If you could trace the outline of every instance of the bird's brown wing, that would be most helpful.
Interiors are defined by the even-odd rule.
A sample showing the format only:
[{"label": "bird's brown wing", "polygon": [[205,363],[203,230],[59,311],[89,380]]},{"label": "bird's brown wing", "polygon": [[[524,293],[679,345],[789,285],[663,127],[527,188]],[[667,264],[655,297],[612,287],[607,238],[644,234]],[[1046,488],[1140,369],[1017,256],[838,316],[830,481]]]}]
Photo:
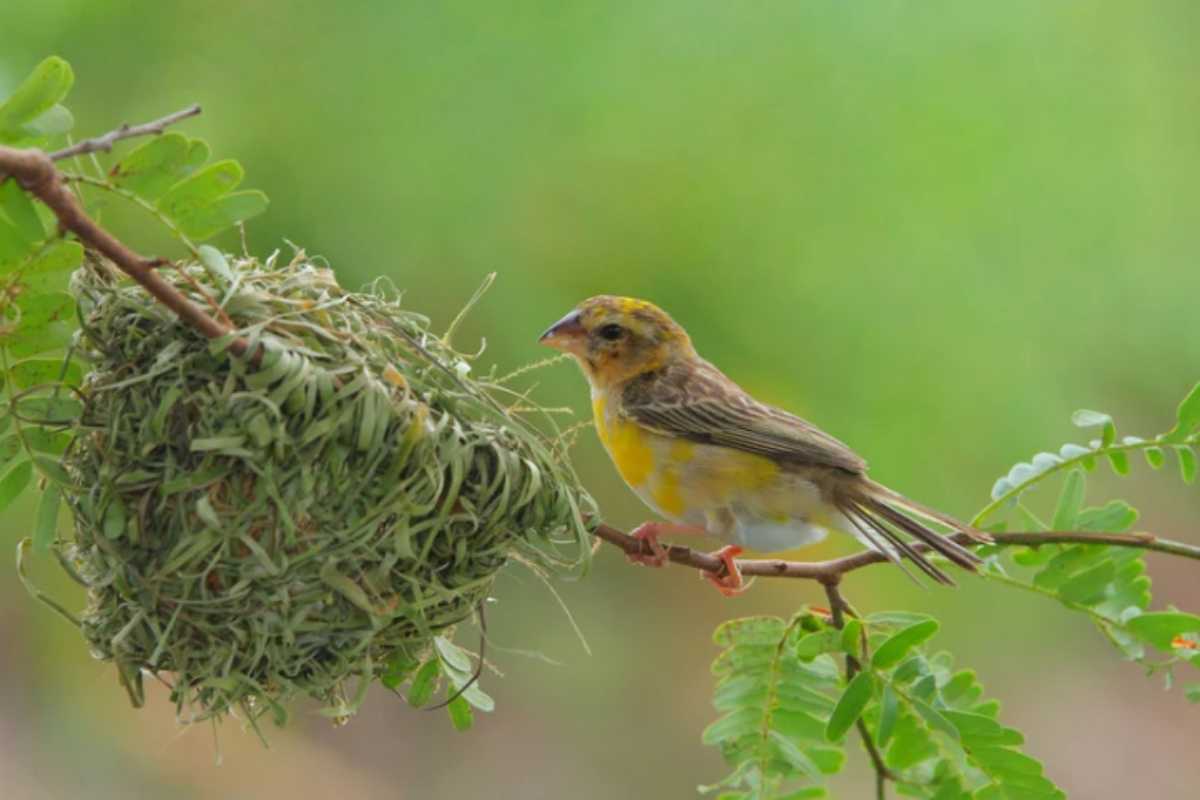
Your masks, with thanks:
[{"label": "bird's brown wing", "polygon": [[651,430],[692,441],[717,445],[764,456],[788,465],[830,467],[856,474],[865,472],[866,462],[844,444],[799,417],[757,401],[708,362],[700,360],[676,363],[633,379],[622,393],[622,410],[625,416]]}]

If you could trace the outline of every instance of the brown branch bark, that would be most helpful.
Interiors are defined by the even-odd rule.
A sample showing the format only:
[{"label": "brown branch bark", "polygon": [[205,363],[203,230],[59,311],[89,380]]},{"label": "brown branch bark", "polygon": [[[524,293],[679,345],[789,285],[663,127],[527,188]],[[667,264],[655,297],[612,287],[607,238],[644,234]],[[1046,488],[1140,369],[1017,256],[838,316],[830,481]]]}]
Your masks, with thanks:
[{"label": "brown branch bark", "polygon": [[[155,298],[173,311],[185,322],[211,340],[232,333],[232,328],[208,315],[204,309],[193,303],[159,275],[155,270],[167,262],[161,259],[145,257],[135,252],[114,237],[86,214],[72,193],[68,191],[50,155],[36,149],[17,149],[0,146],[0,182],[7,178],[17,180],[24,189],[35,196],[51,209],[62,228],[75,234],[82,242],[104,255],[141,285]],[[238,355],[247,355],[248,343],[240,337],[233,340],[230,349]]]},{"label": "brown branch bark", "polygon": [[[1075,543],[1113,545],[1159,552],[1200,560],[1200,547],[1160,538],[1148,533],[1111,534],[1073,531],[1067,532],[1035,532],[992,533],[993,544],[1003,546]],[[826,584],[838,582],[843,575],[873,564],[889,562],[887,556],[878,551],[867,550],[827,561],[802,562],[773,559],[739,559],[735,562],[743,576],[778,577],[814,580]],[[724,572],[724,564],[716,556],[679,545],[663,545],[671,562],[717,574]],[[648,544],[601,522],[593,534],[628,554],[652,556]],[[960,545],[977,547],[981,544],[963,535],[951,537]],[[923,553],[927,548],[919,543],[913,543],[914,548]]]},{"label": "brown branch bark", "polygon": [[193,105],[153,121],[137,125],[123,124],[117,128],[102,135],[83,140],[70,146],[48,154],[52,162],[90,153],[111,151],[115,142],[126,139],[150,135],[161,135],[167,127],[180,121],[200,114],[202,110],[200,104]]}]

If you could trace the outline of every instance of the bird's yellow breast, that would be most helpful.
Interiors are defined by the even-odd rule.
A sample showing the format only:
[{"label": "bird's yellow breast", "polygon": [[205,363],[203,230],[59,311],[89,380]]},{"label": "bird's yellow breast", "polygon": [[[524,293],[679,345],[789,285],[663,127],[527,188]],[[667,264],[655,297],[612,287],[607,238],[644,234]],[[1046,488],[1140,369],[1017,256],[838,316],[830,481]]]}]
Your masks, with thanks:
[{"label": "bird's yellow breast", "polygon": [[605,395],[593,397],[593,412],[598,435],[622,477],[636,492],[667,516],[681,518],[690,513],[723,506],[747,493],[757,493],[773,484],[779,473],[779,466],[767,458],[722,447],[695,444],[683,439],[659,435],[610,411]]},{"label": "bird's yellow breast", "polygon": [[623,479],[632,486],[639,487],[647,481],[655,467],[655,454],[652,448],[649,435],[639,426],[632,422],[616,419],[610,420],[608,416],[606,398],[602,395],[593,398],[594,421],[600,440],[608,451]]}]

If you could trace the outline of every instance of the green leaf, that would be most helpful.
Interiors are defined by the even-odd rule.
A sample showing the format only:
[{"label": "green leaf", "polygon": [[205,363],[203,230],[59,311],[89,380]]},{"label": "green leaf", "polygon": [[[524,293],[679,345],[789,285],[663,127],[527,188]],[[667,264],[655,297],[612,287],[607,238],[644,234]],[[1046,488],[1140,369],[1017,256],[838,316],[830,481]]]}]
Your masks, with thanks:
[{"label": "green leaf", "polygon": [[951,707],[972,707],[982,694],[982,688],[977,681],[974,671],[970,670],[961,670],[952,676],[941,689],[941,694],[945,702]]},{"label": "green leaf", "polygon": [[839,740],[858,719],[872,696],[874,684],[872,675],[868,672],[860,672],[849,683],[834,709],[826,727],[826,738],[831,741]]},{"label": "green leaf", "polygon": [[[472,707],[481,711],[489,713],[495,710],[495,703],[494,699],[479,688],[478,683],[475,683],[462,690],[461,697],[467,701]],[[451,674],[451,680],[456,689],[462,689],[462,684]]]},{"label": "green leaf", "polygon": [[62,382],[70,386],[78,386],[82,380],[82,369],[77,362],[71,361],[64,364],[63,358],[36,358],[19,361],[10,368],[9,375],[13,385],[20,390],[36,386]]},{"label": "green leaf", "polygon": [[1116,566],[1112,560],[1106,560],[1070,578],[1059,587],[1058,594],[1061,599],[1067,602],[1088,605],[1098,601],[1104,597],[1107,586],[1115,578]]},{"label": "green leaf", "polygon": [[33,536],[33,544],[36,551],[43,552],[48,552],[55,540],[57,532],[58,513],[61,502],[61,493],[59,487],[52,483],[46,487],[42,494],[37,511],[35,530]]},{"label": "green leaf", "polygon": [[447,667],[469,674],[473,669],[473,665],[465,651],[443,636],[436,636],[433,641],[439,657]]},{"label": "green leaf", "polygon": [[979,714],[948,709],[940,713],[955,727],[964,745],[969,748],[984,746],[1018,746],[1024,743],[1024,738],[1019,732],[1003,726],[990,717]]},{"label": "green leaf", "polygon": [[872,658],[872,665],[877,669],[887,669],[897,664],[914,648],[934,635],[940,629],[937,620],[928,619],[909,626],[892,635],[877,648]]},{"label": "green leaf", "polygon": [[15,465],[0,481],[0,511],[5,510],[24,490],[29,484],[33,474],[31,462],[26,460]]},{"label": "green leaf", "polygon": [[[820,800],[829,796],[825,787],[817,786],[812,786],[796,790],[785,795],[779,795],[777,800]],[[722,800],[719,796],[717,800]]]},{"label": "green leaf", "polygon": [[1103,427],[1101,446],[1108,447],[1115,441],[1116,435],[1115,424],[1111,416],[1102,412],[1082,409],[1075,412],[1072,416],[1072,422],[1079,428]]},{"label": "green leaf", "polygon": [[993,501],[997,501],[1012,491],[1015,487],[1010,481],[1007,475],[996,480],[990,492],[990,497]]},{"label": "green leaf", "polygon": [[881,748],[885,748],[890,739],[895,728],[898,712],[898,699],[890,683],[885,683],[882,690],[879,719],[876,736],[876,743]]},{"label": "green leaf", "polygon": [[69,91],[73,82],[73,73],[68,63],[59,57],[53,56],[41,62],[26,79],[0,107],[0,139],[15,140],[23,137],[25,126],[50,110],[64,98]]},{"label": "green leaf", "polygon": [[1197,383],[1179,405],[1177,412],[1177,422],[1173,429],[1161,437],[1164,441],[1179,441],[1187,437],[1200,423],[1200,383]]},{"label": "green leaf", "polygon": [[702,742],[709,745],[719,744],[723,741],[736,739],[746,736],[755,735],[760,732],[763,713],[761,709],[748,707],[726,714],[708,725],[702,733]]},{"label": "green leaf", "polygon": [[20,326],[26,328],[44,325],[57,321],[72,320],[75,306],[74,298],[66,292],[56,291],[57,292],[37,293],[25,292],[17,297],[16,304],[21,310]]},{"label": "green leaf", "polygon": [[1127,531],[1136,521],[1139,513],[1127,503],[1120,500],[1112,500],[1103,507],[1085,509],[1079,515],[1077,521],[1078,528],[1085,531],[1119,533]]},{"label": "green leaf", "polygon": [[925,675],[914,683],[911,690],[913,697],[928,701],[932,700],[937,691],[937,675],[933,673]]},{"label": "green leaf", "polygon": [[899,628],[906,627],[930,619],[929,615],[915,612],[897,611],[870,612],[866,617],[867,622],[873,627],[884,626]]},{"label": "green leaf", "polygon": [[797,744],[777,730],[769,730],[767,734],[769,740],[774,746],[777,752],[801,775],[819,777],[821,773],[820,769],[816,764]]},{"label": "green leaf", "polygon": [[190,139],[187,144],[187,150],[184,160],[182,170],[182,175],[188,175],[192,174],[207,162],[210,156],[210,150],[208,146],[204,141],[196,139]]},{"label": "green leaf", "polygon": [[1071,420],[1074,425],[1078,427],[1085,428],[1096,427],[1109,424],[1113,421],[1111,416],[1107,413],[1084,409],[1076,410],[1072,415]]},{"label": "green leaf", "polygon": [[1107,455],[1114,471],[1120,475],[1128,475],[1130,468],[1127,453],[1123,451],[1110,451]]},{"label": "green leaf", "polygon": [[81,265],[84,249],[78,242],[59,239],[49,244],[21,267],[21,282],[29,293],[61,292],[68,288],[72,272]]},{"label": "green leaf", "polygon": [[39,137],[47,137],[65,134],[74,128],[75,120],[73,115],[64,105],[56,104],[45,112],[24,126],[27,131]]},{"label": "green leaf", "polygon": [[856,619],[850,619],[845,625],[842,631],[841,638],[841,649],[848,654],[856,658],[860,656],[861,650],[862,624],[860,620]]},{"label": "green leaf", "polygon": [[235,189],[244,177],[244,170],[239,163],[229,158],[209,165],[174,185],[157,202],[158,208],[170,217],[177,220],[184,218],[199,211]]},{"label": "green leaf", "polygon": [[[118,496],[113,499],[105,510],[103,515],[102,528],[104,533],[107,538],[114,541],[119,539],[126,533],[128,517],[124,504]],[[215,512],[212,508],[211,503],[205,495],[197,500],[196,507],[197,513],[201,515],[201,508],[208,509],[202,514],[211,514],[215,516]],[[214,528],[220,529],[219,520],[217,525],[213,525],[208,519],[204,519],[205,523]]]},{"label": "green leaf", "polygon": [[203,207],[179,216],[176,221],[183,233],[193,239],[200,240],[207,239],[236,224],[263,213],[269,205],[265,194],[257,190],[247,190],[228,194]]},{"label": "green leaf", "polygon": [[6,266],[20,261],[32,250],[33,244],[23,236],[18,228],[4,217],[0,217],[0,273],[5,273],[11,271],[11,266]]},{"label": "green leaf", "polygon": [[810,660],[822,654],[836,651],[841,648],[842,638],[842,632],[833,628],[829,628],[800,637],[792,654],[796,657],[803,660]]},{"label": "green leaf", "polygon": [[[112,168],[111,177],[114,184],[148,200],[157,200],[186,174],[192,146],[187,137],[179,133],[170,132],[150,140],[131,151]],[[206,151],[201,162],[207,158]]]},{"label": "green leaf", "polygon": [[917,697],[909,697],[908,701],[931,729],[940,732],[957,741],[961,738],[957,728],[935,708],[924,700]]},{"label": "green leaf", "polygon": [[1015,750],[1001,747],[977,747],[972,750],[972,757],[988,770],[1003,774],[1010,775],[1040,776],[1042,772],[1042,765],[1034,759]]},{"label": "green leaf", "polygon": [[1181,612],[1148,612],[1132,618],[1127,623],[1128,629],[1140,639],[1164,651],[1170,651],[1173,640],[1179,635],[1200,633],[1200,616]]},{"label": "green leaf", "polygon": [[61,291],[43,294],[26,294],[18,297],[17,304],[22,310],[21,320],[14,330],[0,334],[0,344],[8,348],[11,356],[21,358],[52,350],[64,349],[69,343],[74,319],[74,299]]},{"label": "green leaf", "polygon": [[1174,447],[1178,461],[1182,480],[1186,483],[1191,483],[1195,481],[1197,473],[1197,460],[1195,452],[1188,446],[1183,445]]},{"label": "green leaf", "polygon": [[452,723],[455,729],[459,731],[465,731],[471,728],[473,723],[473,714],[470,704],[461,696],[451,701],[447,706],[447,710]]},{"label": "green leaf", "polygon": [[1165,462],[1165,456],[1163,450],[1158,447],[1148,447],[1143,451],[1144,457],[1147,463],[1151,468],[1156,470],[1161,469]]},{"label": "green leaf", "polygon": [[224,255],[221,251],[210,245],[203,245],[198,248],[199,258],[206,270],[216,279],[227,286],[233,282],[234,276]]},{"label": "green leaf", "polygon": [[422,666],[413,679],[408,692],[408,702],[415,707],[423,707],[432,696],[440,670],[440,662],[436,659],[431,659]]},{"label": "green leaf", "polygon": [[[402,650],[393,654],[389,659],[380,677],[380,683],[390,689],[394,690],[420,666],[420,662],[406,651]],[[124,520],[120,526],[124,528]],[[105,521],[107,527],[107,513]]]},{"label": "green leaf", "polygon": [[13,226],[24,241],[31,244],[46,238],[45,230],[29,195],[16,180],[7,180],[0,184],[0,211]]},{"label": "green leaf", "polygon": [[714,643],[723,648],[728,648],[738,644],[749,644],[775,646],[783,636],[786,626],[784,621],[776,617],[748,617],[728,621],[718,626],[713,635]]},{"label": "green leaf", "polygon": [[1066,476],[1059,496],[1051,525],[1052,529],[1058,531],[1066,531],[1074,529],[1085,494],[1086,473],[1080,469],[1072,469]]},{"label": "green leaf", "polygon": [[60,458],[44,453],[34,453],[32,459],[38,470],[44,477],[61,486],[68,487],[73,486],[69,475],[63,466]]},{"label": "green leaf", "polygon": [[1184,693],[1187,700],[1192,703],[1200,703],[1200,684],[1195,684],[1185,688]]},{"label": "green leaf", "polygon": [[0,438],[0,474],[3,474],[8,465],[16,460],[18,456],[22,456],[24,452],[20,437],[15,432],[7,434]]},{"label": "green leaf", "polygon": [[[724,714],[704,730],[703,742],[718,746],[734,771],[717,785],[760,798],[763,785],[771,785],[771,798],[791,789],[788,783],[838,771],[846,761],[843,749],[826,744],[826,727],[842,680],[832,654],[840,650],[843,631],[826,626],[820,618],[803,610],[786,622],[769,616],[735,620],[719,626],[713,639],[725,648],[713,664],[713,672],[718,678],[713,704]],[[801,660],[796,654],[796,644],[809,640],[820,641],[822,652]]]},{"label": "green leaf", "polygon": [[64,431],[55,431],[47,428],[34,426],[26,426],[22,432],[28,446],[32,451],[57,455],[61,455],[66,449],[72,438],[71,434]]},{"label": "green leaf", "polygon": [[54,424],[70,422],[78,418],[82,413],[82,404],[72,396],[60,396],[58,397],[29,397],[17,402],[18,415],[35,424]]},{"label": "green leaf", "polygon": [[886,763],[894,769],[904,770],[915,766],[926,760],[938,757],[940,749],[918,717],[906,708],[899,716],[887,753]]}]

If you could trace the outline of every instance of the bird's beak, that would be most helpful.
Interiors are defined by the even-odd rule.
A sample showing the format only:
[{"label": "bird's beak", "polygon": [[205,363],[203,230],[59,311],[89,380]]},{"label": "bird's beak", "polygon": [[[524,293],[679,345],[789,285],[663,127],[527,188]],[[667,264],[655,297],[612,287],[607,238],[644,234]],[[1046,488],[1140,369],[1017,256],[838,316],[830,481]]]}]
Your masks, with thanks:
[{"label": "bird's beak", "polygon": [[573,310],[547,329],[539,338],[539,342],[546,345],[564,352],[571,352],[577,350],[584,340],[585,331],[581,322],[581,316],[579,310]]}]

